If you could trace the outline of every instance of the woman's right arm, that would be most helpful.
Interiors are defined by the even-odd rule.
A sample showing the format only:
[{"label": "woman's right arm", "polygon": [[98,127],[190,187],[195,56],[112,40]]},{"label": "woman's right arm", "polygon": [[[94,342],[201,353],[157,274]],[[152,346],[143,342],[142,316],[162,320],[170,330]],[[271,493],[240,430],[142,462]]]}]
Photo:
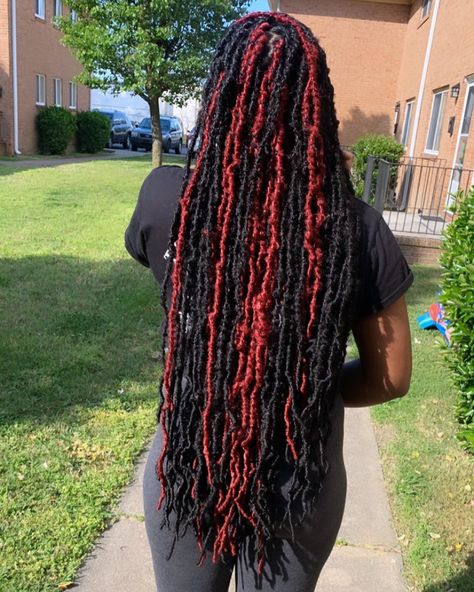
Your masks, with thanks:
[{"label": "woman's right arm", "polygon": [[395,302],[379,312],[360,318],[353,328],[353,334],[359,353],[359,358],[345,363],[342,372],[340,389],[346,407],[356,407],[371,406],[402,397],[408,392],[411,378],[412,362],[411,337],[405,298],[401,296]]}]

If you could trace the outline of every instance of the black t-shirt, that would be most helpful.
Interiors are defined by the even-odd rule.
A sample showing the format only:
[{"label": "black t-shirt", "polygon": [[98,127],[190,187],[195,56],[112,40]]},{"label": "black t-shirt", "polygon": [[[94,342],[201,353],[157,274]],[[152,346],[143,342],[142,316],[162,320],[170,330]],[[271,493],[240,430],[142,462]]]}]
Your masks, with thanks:
[{"label": "black t-shirt", "polygon": [[[360,221],[360,247],[359,292],[357,300],[357,317],[361,317],[378,312],[386,308],[404,294],[413,282],[413,275],[392,232],[379,212],[359,199],[354,198],[355,211]],[[169,235],[177,204],[184,172],[184,168],[177,166],[165,166],[154,169],[147,177],[141,188],[135,210],[125,234],[125,245],[131,256],[144,265],[150,267],[156,280],[161,284],[166,268],[166,253]]]}]

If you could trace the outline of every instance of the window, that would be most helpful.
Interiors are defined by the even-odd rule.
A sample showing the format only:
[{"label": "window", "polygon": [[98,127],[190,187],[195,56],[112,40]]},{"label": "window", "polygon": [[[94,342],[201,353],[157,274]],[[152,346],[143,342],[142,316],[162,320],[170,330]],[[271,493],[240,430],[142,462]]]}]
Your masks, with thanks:
[{"label": "window", "polygon": [[76,21],[77,23],[77,11],[73,10],[71,10],[70,15],[71,21],[75,23]]},{"label": "window", "polygon": [[58,17],[62,16],[62,0],[54,0],[54,17]]},{"label": "window", "polygon": [[62,106],[62,83],[61,79],[53,79],[53,104],[56,106]]},{"label": "window", "polygon": [[432,0],[422,0],[421,11],[421,19],[427,18],[430,13],[432,2]]},{"label": "window", "polygon": [[69,82],[69,108],[72,109],[76,109],[77,107],[77,84],[73,81]]},{"label": "window", "polygon": [[408,141],[410,130],[412,111],[414,102],[413,100],[406,103],[405,112],[404,122],[403,127],[401,139],[401,143],[406,147],[408,143]]},{"label": "window", "polygon": [[36,17],[44,19],[45,17],[45,0],[35,0],[35,15]]},{"label": "window", "polygon": [[36,74],[36,105],[41,105],[39,106],[45,105],[45,76],[42,74]]},{"label": "window", "polygon": [[430,121],[425,152],[432,153],[437,153],[439,148],[440,139],[443,116],[444,108],[447,94],[447,90],[448,89],[434,93]]},{"label": "window", "polygon": [[398,101],[395,106],[394,113],[394,118],[393,135],[396,136],[398,131],[399,118],[400,114],[400,104]]}]

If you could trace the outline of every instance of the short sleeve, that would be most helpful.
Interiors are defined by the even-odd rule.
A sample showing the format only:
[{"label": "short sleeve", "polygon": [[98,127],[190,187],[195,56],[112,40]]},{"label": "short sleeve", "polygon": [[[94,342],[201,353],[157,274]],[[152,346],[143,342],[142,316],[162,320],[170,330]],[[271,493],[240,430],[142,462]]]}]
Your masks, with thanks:
[{"label": "short sleeve", "polygon": [[367,245],[367,252],[361,252],[362,266],[362,279],[360,289],[360,297],[359,316],[377,313],[391,305],[405,293],[413,283],[413,274],[393,233],[381,215],[380,216],[372,239]]},{"label": "short sleeve", "polygon": [[152,170],[145,179],[141,187],[134,212],[125,233],[125,246],[130,255],[141,264],[150,268],[157,282],[161,284],[164,278],[167,262],[167,254],[169,234],[176,211],[184,170],[181,166],[172,165],[159,167]]},{"label": "short sleeve", "polygon": [[141,264],[147,267],[150,266],[147,253],[147,238],[144,226],[142,222],[142,206],[144,186],[142,186],[136,206],[129,224],[125,232],[125,246],[130,255]]}]

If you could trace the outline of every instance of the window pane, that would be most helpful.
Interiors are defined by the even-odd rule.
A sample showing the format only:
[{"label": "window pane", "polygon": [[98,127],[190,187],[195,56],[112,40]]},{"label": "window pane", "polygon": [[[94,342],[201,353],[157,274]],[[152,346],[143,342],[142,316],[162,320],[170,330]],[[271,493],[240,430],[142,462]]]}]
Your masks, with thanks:
[{"label": "window pane", "polygon": [[44,0],[36,0],[35,3],[35,12],[36,16],[43,17],[44,19],[45,11],[45,4]]},{"label": "window pane", "polygon": [[440,136],[442,124],[443,113],[446,91],[435,93],[433,100],[432,112],[427,141],[426,149],[432,151],[437,151],[439,146]]},{"label": "window pane", "polygon": [[467,134],[469,133],[472,117],[474,106],[474,86],[469,88],[469,93],[467,101],[465,113],[462,125],[461,134]]},{"label": "window pane", "polygon": [[422,18],[426,17],[430,12],[431,6],[431,0],[423,0],[422,3]]},{"label": "window pane", "polygon": [[54,89],[55,93],[54,100],[56,106],[61,106],[62,104],[62,81],[59,79],[55,79],[54,84]]},{"label": "window pane", "polygon": [[406,110],[403,130],[402,134],[402,138],[401,140],[403,145],[405,146],[407,145],[410,127],[411,121],[411,114],[412,110],[413,102],[411,102],[406,104]]},{"label": "window pane", "polygon": [[75,83],[70,81],[69,86],[69,104],[70,108],[76,108],[77,106],[77,87]]},{"label": "window pane", "polygon": [[37,75],[37,101],[40,105],[45,103],[45,79],[43,75]]}]

